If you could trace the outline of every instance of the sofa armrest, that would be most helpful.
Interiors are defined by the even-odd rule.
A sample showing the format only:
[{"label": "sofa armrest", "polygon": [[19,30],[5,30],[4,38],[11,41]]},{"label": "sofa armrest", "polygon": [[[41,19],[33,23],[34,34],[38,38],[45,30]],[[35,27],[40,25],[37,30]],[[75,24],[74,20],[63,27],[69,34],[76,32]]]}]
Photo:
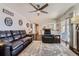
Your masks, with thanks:
[{"label": "sofa armrest", "polygon": [[10,56],[11,54],[12,46],[9,42],[8,44],[5,44],[5,56]]}]

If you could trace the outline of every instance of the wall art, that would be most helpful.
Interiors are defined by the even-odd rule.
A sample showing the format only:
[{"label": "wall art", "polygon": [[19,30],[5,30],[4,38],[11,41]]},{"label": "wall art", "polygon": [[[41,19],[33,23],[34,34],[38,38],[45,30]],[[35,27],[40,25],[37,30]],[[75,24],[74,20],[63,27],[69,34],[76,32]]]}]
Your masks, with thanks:
[{"label": "wall art", "polygon": [[13,22],[11,18],[10,17],[6,17],[4,20],[4,22],[6,25],[7,26],[12,26]]},{"label": "wall art", "polygon": [[27,23],[26,26],[29,27],[29,23]]},{"label": "wall art", "polygon": [[7,14],[11,16],[14,16],[14,13],[6,9],[5,10],[4,8],[2,12]]},{"label": "wall art", "polygon": [[19,20],[19,25],[23,25],[23,21],[21,20]]},{"label": "wall art", "polygon": [[30,24],[31,29],[32,28],[32,24]]}]

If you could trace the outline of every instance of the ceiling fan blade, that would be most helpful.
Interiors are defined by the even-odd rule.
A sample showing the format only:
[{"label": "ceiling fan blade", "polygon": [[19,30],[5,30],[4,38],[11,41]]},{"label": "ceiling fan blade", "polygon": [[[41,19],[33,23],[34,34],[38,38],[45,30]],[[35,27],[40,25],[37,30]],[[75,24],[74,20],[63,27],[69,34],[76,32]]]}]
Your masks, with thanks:
[{"label": "ceiling fan blade", "polygon": [[40,10],[41,10],[47,7],[49,5],[47,4],[46,4],[39,9]]},{"label": "ceiling fan blade", "polygon": [[40,11],[40,12],[48,14],[48,12],[44,11]]},{"label": "ceiling fan blade", "polygon": [[37,12],[37,10],[33,11],[29,11],[30,13],[35,12]]},{"label": "ceiling fan blade", "polygon": [[39,9],[37,8],[31,3],[29,4],[32,6],[37,10]]}]

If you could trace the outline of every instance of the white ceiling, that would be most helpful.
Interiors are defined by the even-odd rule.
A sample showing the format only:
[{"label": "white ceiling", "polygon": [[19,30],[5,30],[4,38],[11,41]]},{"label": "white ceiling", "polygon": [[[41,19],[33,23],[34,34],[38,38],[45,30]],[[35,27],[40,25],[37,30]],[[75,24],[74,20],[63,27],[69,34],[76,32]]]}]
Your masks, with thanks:
[{"label": "white ceiling", "polygon": [[[61,15],[67,11],[70,7],[74,5],[75,4],[69,3],[50,3],[49,6],[44,9],[44,11],[47,11],[48,13],[49,14],[45,14],[41,13],[39,17],[41,23],[42,22],[43,23],[46,19],[48,19],[46,20],[56,18],[60,15]],[[13,10],[27,18],[29,17],[30,19],[35,19],[33,18],[38,17],[36,13],[29,13],[29,11],[31,11],[35,10],[30,4],[24,3],[10,3],[8,4],[3,4],[5,5]],[[45,4],[38,4],[42,6],[43,5]],[[49,22],[51,22],[50,20]],[[33,21],[34,21],[35,20],[33,20]],[[48,22],[49,21],[47,21],[47,22]]]}]

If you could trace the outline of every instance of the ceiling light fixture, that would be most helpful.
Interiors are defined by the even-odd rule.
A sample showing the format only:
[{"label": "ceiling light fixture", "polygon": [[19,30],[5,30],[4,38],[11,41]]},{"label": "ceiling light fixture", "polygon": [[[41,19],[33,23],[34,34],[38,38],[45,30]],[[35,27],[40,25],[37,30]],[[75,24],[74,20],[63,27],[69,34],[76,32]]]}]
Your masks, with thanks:
[{"label": "ceiling light fixture", "polygon": [[37,15],[39,16],[40,15],[40,11],[37,11]]}]

